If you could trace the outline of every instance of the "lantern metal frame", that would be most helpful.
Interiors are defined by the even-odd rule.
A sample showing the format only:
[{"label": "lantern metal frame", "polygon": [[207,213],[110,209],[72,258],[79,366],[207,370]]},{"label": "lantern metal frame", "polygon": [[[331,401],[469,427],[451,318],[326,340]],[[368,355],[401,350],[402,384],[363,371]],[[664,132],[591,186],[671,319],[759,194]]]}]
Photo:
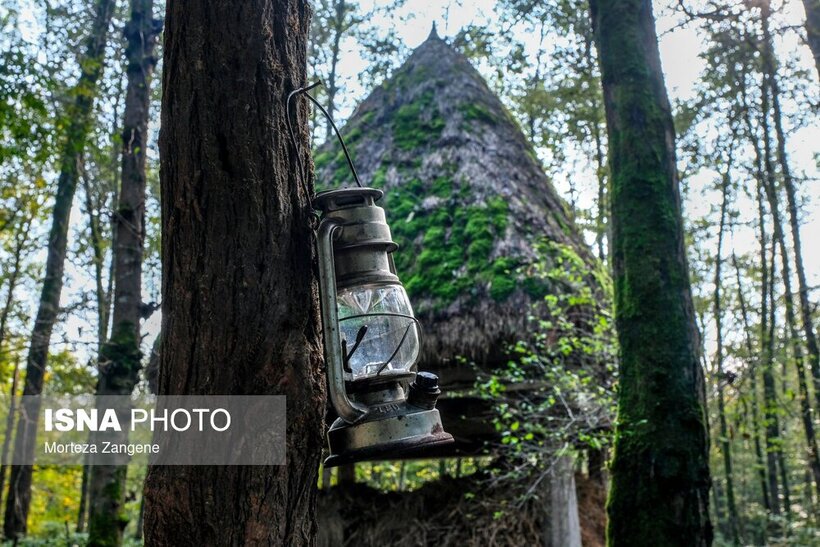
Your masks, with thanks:
[{"label": "lantern metal frame", "polygon": [[[317,194],[313,207],[322,214],[317,236],[323,333],[330,400],[339,417],[328,430],[330,455],[325,461],[325,466],[334,466],[358,461],[417,457],[429,448],[454,442],[453,437],[444,431],[435,402],[440,393],[437,376],[427,373],[415,373],[416,362],[406,371],[381,371],[399,351],[411,326],[415,325],[420,349],[422,333],[420,322],[412,315],[377,312],[338,319],[337,289],[367,285],[401,286],[391,254],[399,247],[393,242],[383,209],[375,204],[384,195],[381,190],[362,187],[331,190]],[[356,380],[345,380],[345,351],[340,332],[340,321],[366,316],[391,315],[405,317],[412,321],[392,356],[386,360],[376,375]]]}]

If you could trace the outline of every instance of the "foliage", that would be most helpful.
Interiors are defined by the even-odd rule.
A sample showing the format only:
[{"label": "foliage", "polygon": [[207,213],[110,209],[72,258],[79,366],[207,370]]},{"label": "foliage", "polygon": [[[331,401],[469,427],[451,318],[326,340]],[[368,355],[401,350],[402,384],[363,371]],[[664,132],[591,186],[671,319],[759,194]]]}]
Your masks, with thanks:
[{"label": "foliage", "polygon": [[[570,247],[543,240],[539,246],[542,259],[527,267],[527,277],[550,289],[530,310],[530,336],[521,339],[509,348],[510,358],[505,367],[480,380],[477,388],[480,394],[494,402],[497,407],[496,429],[501,433],[504,466],[498,472],[500,479],[511,480],[549,471],[556,457],[569,451],[602,450],[610,444],[614,404],[613,381],[616,357],[614,327],[609,306],[611,286],[603,273],[593,271]],[[599,282],[604,294],[595,293],[586,279],[593,275]]]}]

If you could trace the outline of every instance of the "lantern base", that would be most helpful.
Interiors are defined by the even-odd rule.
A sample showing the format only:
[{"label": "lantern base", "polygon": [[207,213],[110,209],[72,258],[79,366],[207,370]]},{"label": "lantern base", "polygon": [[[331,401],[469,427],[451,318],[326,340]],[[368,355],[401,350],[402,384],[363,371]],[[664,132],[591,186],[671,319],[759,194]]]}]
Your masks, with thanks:
[{"label": "lantern base", "polygon": [[444,431],[438,410],[434,409],[420,409],[408,412],[406,406],[403,414],[393,414],[386,417],[379,417],[354,424],[338,419],[333,423],[328,433],[330,456],[325,460],[324,465],[330,467],[362,461],[402,459],[423,457],[425,450],[431,447],[453,443],[453,437]]}]

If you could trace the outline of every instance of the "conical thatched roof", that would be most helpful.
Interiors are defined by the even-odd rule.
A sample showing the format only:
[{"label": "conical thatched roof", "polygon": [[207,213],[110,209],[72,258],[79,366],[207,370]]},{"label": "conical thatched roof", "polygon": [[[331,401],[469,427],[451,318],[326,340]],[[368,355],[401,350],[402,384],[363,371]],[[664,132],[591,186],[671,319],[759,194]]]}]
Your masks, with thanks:
[{"label": "conical thatched roof", "polygon": [[[567,208],[550,183],[522,131],[468,60],[433,33],[389,80],[375,90],[357,108],[342,131],[364,185],[385,190],[384,206],[399,250],[395,255],[397,268],[425,330],[425,347],[422,368],[435,368],[460,356],[478,363],[491,363],[503,358],[505,344],[527,336],[532,302],[555,290],[573,290],[566,287],[550,287],[528,275],[532,264],[551,260],[542,241],[551,241],[574,251],[585,263],[595,263],[568,216]],[[323,188],[348,186],[353,182],[336,141],[325,144],[315,158],[317,187]]]}]

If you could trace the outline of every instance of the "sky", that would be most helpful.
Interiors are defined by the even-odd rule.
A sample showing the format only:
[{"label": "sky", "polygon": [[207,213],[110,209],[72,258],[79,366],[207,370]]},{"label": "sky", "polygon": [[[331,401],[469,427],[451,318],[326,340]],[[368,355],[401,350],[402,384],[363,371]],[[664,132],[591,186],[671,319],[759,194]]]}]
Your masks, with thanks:
[{"label": "sky", "polygon": [[[494,19],[494,2],[490,0],[463,1],[431,0],[407,0],[405,6],[393,13],[396,32],[408,48],[415,48],[426,39],[435,21],[439,35],[446,39],[455,36],[461,28],[471,23],[480,23]],[[696,92],[695,85],[704,63],[698,56],[703,47],[694,27],[681,27],[679,18],[666,8],[668,2],[655,2],[655,16],[666,86],[672,101],[692,98]],[[820,125],[801,129],[790,136],[789,152],[793,168],[799,174],[806,173],[812,180],[803,190],[809,201],[804,205],[803,250],[810,286],[820,286],[820,246],[815,243],[816,234],[820,234],[820,194],[817,183],[818,176],[816,156],[820,150]],[[365,98],[367,92],[358,82],[356,77],[367,65],[358,54],[353,40],[343,41],[339,66],[344,86],[342,92],[347,100],[337,115],[337,122],[344,122],[357,102]],[[684,204],[685,216],[697,218],[707,215],[716,202],[717,195],[697,191],[710,183],[710,175],[705,173],[687,182],[693,188]],[[553,182],[561,195],[569,196],[571,181],[582,181],[576,189],[580,206],[591,207],[595,198],[593,173],[589,170],[580,177],[578,172],[558,173]],[[69,264],[66,271],[71,278],[63,297],[63,304],[75,301],[78,290],[93,290],[93,280],[80,268]],[[73,317],[61,330],[70,338],[93,339],[94,328],[81,318]],[[796,51],[802,63],[810,69],[813,65],[809,50],[792,39],[777,43],[778,52]],[[802,25],[805,18],[800,0],[787,0],[785,11],[787,19],[794,25]],[[732,243],[740,255],[757,247],[751,230],[737,234]],[[161,315],[157,312],[144,327],[146,347],[159,331]],[[386,14],[373,17],[372,22],[387,26],[389,22]],[[83,221],[79,207],[75,206],[72,217],[74,224]],[[73,347],[84,361],[87,346],[79,345]],[[363,9],[379,4],[381,0],[363,0]],[[533,52],[538,47],[534,34],[528,45]],[[157,299],[156,289],[145,296],[146,300]],[[786,109],[798,109],[800,105],[787,105]]]}]

